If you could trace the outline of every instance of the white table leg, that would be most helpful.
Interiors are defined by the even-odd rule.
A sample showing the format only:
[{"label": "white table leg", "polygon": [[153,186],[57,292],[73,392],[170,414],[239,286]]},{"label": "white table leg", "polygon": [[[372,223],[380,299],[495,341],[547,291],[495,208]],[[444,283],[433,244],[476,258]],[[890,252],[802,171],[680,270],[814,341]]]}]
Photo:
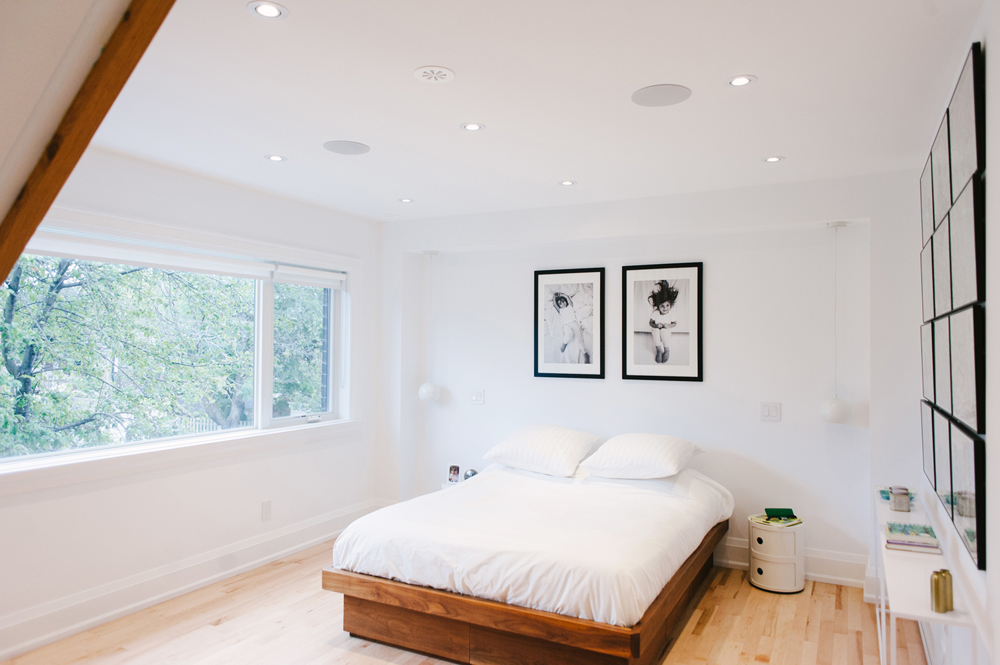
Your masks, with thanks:
[{"label": "white table leg", "polygon": [[893,613],[890,617],[890,665],[897,665],[897,621],[896,617]]},{"label": "white table leg", "polygon": [[878,602],[879,608],[876,613],[877,617],[880,654],[880,664],[885,665],[887,656],[886,631],[887,633],[886,618],[887,611],[886,594],[886,585],[884,573],[877,562],[877,573],[880,584],[880,592]]}]

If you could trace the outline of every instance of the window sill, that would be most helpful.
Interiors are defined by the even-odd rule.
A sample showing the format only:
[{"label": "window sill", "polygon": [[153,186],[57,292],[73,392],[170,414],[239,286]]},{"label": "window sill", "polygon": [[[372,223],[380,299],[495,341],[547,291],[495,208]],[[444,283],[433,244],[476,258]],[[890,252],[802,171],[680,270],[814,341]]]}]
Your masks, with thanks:
[{"label": "window sill", "polygon": [[360,420],[340,420],[265,429],[248,429],[237,432],[162,440],[144,444],[107,448],[98,448],[61,455],[0,461],[0,497],[83,483],[124,475],[133,475],[233,456],[259,452],[298,444],[333,443],[343,439],[356,440],[364,430]]}]

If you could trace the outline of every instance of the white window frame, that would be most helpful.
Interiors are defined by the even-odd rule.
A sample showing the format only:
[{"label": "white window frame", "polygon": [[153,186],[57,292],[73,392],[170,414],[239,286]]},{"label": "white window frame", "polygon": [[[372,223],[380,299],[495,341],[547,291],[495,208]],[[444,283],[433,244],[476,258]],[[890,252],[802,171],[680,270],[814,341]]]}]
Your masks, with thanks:
[{"label": "white window frame", "polygon": [[[177,242],[176,238],[145,234],[106,234],[88,224],[44,225],[30,241],[24,253],[240,277],[255,280],[255,356],[254,425],[210,434],[192,434],[33,455],[0,459],[0,465],[33,468],[92,458],[103,458],[141,453],[144,446],[157,452],[169,448],[185,448],[192,444],[247,439],[255,434],[282,429],[355,423],[359,416],[355,401],[351,399],[356,378],[352,372],[351,355],[356,352],[351,343],[353,326],[351,289],[360,281],[360,264],[358,260],[278,247],[267,247],[244,242],[240,249],[251,252],[237,254],[215,251],[216,247],[234,245],[226,239],[206,242]],[[281,281],[333,288],[336,294],[331,353],[334,365],[331,381],[330,410],[324,413],[272,418],[274,292],[273,287],[276,276]]]},{"label": "white window frame", "polygon": [[[255,367],[259,369],[255,387],[255,419],[260,429],[269,429],[299,423],[314,423],[343,420],[341,414],[348,411],[349,405],[346,401],[347,383],[344,368],[346,364],[345,329],[344,322],[348,315],[345,304],[343,280],[338,277],[331,279],[328,275],[318,275],[319,279],[303,280],[284,279],[280,277],[282,271],[296,268],[279,263],[272,279],[257,281],[255,347]],[[274,283],[284,283],[332,289],[330,354],[333,359],[333,368],[328,378],[330,391],[328,410],[295,416],[273,417],[273,378],[274,372],[273,335],[275,314],[274,305]],[[317,273],[322,272],[309,269],[299,269]]]}]

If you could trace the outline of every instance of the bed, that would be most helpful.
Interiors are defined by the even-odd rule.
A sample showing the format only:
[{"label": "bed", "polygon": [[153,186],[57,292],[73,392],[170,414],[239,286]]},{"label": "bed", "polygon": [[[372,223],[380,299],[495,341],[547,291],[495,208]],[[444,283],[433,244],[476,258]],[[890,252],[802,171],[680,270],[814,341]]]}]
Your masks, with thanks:
[{"label": "bed", "polygon": [[323,570],[323,588],[344,594],[344,629],[353,635],[463,663],[652,664],[663,652],[681,614],[705,581],[712,565],[712,552],[727,530],[733,507],[732,495],[720,485],[690,468],[668,479],[624,480],[588,477],[585,471],[564,479],[496,465],[457,486],[379,510],[352,523],[334,544],[334,565]]}]

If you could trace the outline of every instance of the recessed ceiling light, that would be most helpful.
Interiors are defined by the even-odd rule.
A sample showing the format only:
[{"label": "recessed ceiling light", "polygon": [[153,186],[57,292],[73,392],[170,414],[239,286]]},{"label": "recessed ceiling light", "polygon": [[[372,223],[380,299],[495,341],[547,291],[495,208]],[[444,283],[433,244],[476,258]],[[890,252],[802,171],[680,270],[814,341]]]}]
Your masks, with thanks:
[{"label": "recessed ceiling light", "polygon": [[633,102],[639,105],[650,107],[658,107],[674,105],[682,102],[689,98],[692,94],[691,90],[683,86],[670,84],[660,84],[643,88],[633,93],[631,98]]},{"label": "recessed ceiling light", "polygon": [[438,66],[424,66],[416,69],[413,73],[414,77],[420,80],[431,83],[444,83],[452,81],[455,77],[455,73],[451,70],[447,68]]},{"label": "recessed ceiling light", "polygon": [[785,160],[785,156],[769,156],[771,157],[764,158],[763,162],[764,161],[769,163],[773,163],[778,162]]},{"label": "recessed ceiling light", "polygon": [[361,143],[350,141],[336,140],[324,143],[323,146],[328,151],[344,155],[360,155],[370,152],[370,147]]},{"label": "recessed ceiling light", "polygon": [[758,77],[751,75],[739,75],[729,80],[729,84],[732,86],[739,87],[747,85],[756,81]]},{"label": "recessed ceiling light", "polygon": [[279,155],[265,155],[265,158],[273,162],[279,162],[286,161],[287,158]]},{"label": "recessed ceiling light", "polygon": [[270,19],[284,19],[288,14],[287,8],[273,2],[263,1],[254,1],[247,4],[247,9],[255,16],[259,18]]},{"label": "recessed ceiling light", "polygon": [[476,131],[483,130],[487,127],[480,123],[466,123],[461,125],[462,128],[469,131]]},{"label": "recessed ceiling light", "polygon": [[568,180],[564,180],[559,183],[560,185],[565,186],[571,186],[576,184],[576,181]]},{"label": "recessed ceiling light", "polygon": [[412,199],[406,198],[397,199],[402,203],[411,203],[415,201]]}]

